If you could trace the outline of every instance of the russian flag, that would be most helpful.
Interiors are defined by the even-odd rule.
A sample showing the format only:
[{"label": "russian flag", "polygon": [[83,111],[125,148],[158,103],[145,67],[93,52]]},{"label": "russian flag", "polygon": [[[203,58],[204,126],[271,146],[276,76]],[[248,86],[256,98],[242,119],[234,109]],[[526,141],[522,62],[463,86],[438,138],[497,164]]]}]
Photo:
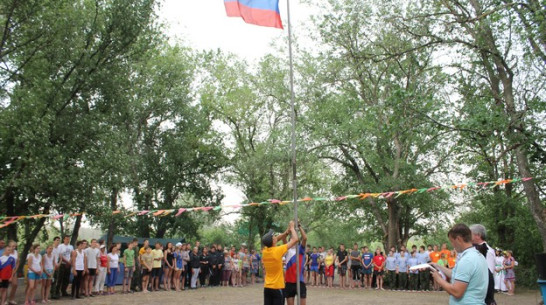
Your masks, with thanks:
[{"label": "russian flag", "polygon": [[278,0],[224,0],[227,15],[230,17],[241,17],[247,23],[263,26],[272,27],[283,29],[282,23],[281,21]]}]

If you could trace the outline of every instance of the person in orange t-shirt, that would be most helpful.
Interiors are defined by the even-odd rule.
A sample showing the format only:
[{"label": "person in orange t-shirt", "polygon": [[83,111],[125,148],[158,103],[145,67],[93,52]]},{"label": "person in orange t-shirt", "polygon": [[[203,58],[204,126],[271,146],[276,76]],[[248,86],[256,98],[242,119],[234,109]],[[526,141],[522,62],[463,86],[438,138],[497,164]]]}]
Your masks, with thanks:
[{"label": "person in orange t-shirt", "polygon": [[457,254],[455,250],[453,250],[452,249],[451,254],[448,259],[448,267],[451,269],[453,269],[455,266],[457,259]]},{"label": "person in orange t-shirt", "polygon": [[447,244],[445,243],[443,243],[441,247],[441,249],[440,253],[445,255],[446,260],[450,260],[449,259],[451,256],[451,251],[447,249]]},{"label": "person in orange t-shirt", "polygon": [[[285,287],[282,259],[287,250],[296,245],[299,239],[295,230],[295,225],[293,221],[290,221],[287,230],[283,233],[277,236],[273,235],[273,230],[271,230],[262,237],[262,243],[264,246],[262,257],[265,275],[264,280],[264,305],[284,305],[284,299],[283,290]],[[290,232],[291,238],[289,242],[280,246],[276,246],[277,241],[285,239]]]},{"label": "person in orange t-shirt", "polygon": [[431,262],[436,264],[441,257],[441,253],[442,252],[438,251],[438,246],[436,245],[433,246],[433,251],[429,254]]}]

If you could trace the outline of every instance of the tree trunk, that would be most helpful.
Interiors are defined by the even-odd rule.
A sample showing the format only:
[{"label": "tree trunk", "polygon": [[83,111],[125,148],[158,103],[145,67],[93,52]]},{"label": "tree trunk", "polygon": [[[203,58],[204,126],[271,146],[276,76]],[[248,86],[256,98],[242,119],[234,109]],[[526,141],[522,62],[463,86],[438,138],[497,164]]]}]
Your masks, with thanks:
[{"label": "tree trunk", "polygon": [[388,212],[388,218],[389,216],[388,225],[388,229],[387,244],[389,250],[391,246],[396,246],[400,243],[399,220],[399,207],[396,199],[392,198],[387,198]]},{"label": "tree trunk", "polygon": [[71,237],[70,244],[74,246],[75,248],[76,244],[77,240],[78,240],[79,230],[81,226],[81,221],[82,217],[81,215],[76,217],[76,221],[75,221]]},{"label": "tree trunk", "polygon": [[[10,187],[9,189],[6,193],[6,215],[9,216],[15,216],[15,199],[13,191]],[[7,227],[7,239],[16,241],[18,240],[17,231],[18,225],[19,224],[15,223]]]},{"label": "tree trunk", "polygon": [[[530,180],[523,183],[524,190],[528,201],[529,208],[535,221],[542,239],[543,252],[546,252],[546,210],[542,204],[537,190],[534,181]],[[516,150],[516,162],[518,166],[519,172],[521,177],[532,177],[528,164],[527,155],[522,147],[518,147]]]},{"label": "tree trunk", "polygon": [[[107,234],[107,248],[109,249],[113,243],[113,240],[115,232],[115,215],[110,215],[111,218]],[[111,210],[113,211],[117,210],[117,204],[118,194],[119,190],[117,188],[113,188],[112,191],[110,201]]]}]

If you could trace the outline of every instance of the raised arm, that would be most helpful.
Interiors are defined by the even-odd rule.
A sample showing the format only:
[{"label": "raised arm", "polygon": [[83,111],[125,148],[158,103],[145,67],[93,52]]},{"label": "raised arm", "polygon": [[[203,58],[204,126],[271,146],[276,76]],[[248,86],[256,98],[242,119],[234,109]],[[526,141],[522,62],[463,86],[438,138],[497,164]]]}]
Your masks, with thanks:
[{"label": "raised arm", "polygon": [[291,235],[291,239],[290,240],[287,244],[287,248],[289,249],[298,243],[299,239],[296,230],[295,232],[295,228],[294,221],[290,221],[288,228],[288,232],[289,231]]},{"label": "raised arm", "polygon": [[307,237],[305,230],[304,231],[303,226],[300,226],[302,225],[298,223],[298,227],[300,231],[302,240],[301,239],[301,244],[304,248],[306,247]]}]

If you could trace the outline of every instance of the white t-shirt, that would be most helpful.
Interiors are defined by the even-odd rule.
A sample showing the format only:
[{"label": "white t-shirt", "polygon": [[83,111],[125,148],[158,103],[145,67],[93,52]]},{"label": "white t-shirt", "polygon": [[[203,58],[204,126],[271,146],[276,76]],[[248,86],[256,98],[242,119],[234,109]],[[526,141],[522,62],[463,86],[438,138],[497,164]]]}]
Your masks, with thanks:
[{"label": "white t-shirt", "polygon": [[88,247],[90,248],[85,249],[84,252],[86,256],[87,262],[87,267],[91,269],[96,269],[97,267],[97,260],[100,256],[100,250],[96,248]]},{"label": "white t-shirt", "polygon": [[16,265],[17,263],[18,258],[18,254],[17,250],[13,250],[13,251],[9,256],[13,257],[15,260]]},{"label": "white t-shirt", "polygon": [[109,253],[108,256],[110,259],[109,269],[110,268],[119,268],[119,256],[120,255],[116,254]]},{"label": "white t-shirt", "polygon": [[47,271],[48,269],[53,270],[54,268],[53,262],[55,257],[52,252],[51,256],[48,256],[47,253],[43,255],[44,265],[44,267]]},{"label": "white t-shirt", "polygon": [[59,263],[60,254],[59,250],[59,246],[61,245],[59,245],[55,248],[53,248],[52,252],[53,258],[53,262],[58,263]]},{"label": "white t-shirt", "polygon": [[36,257],[33,253],[29,253],[27,256],[27,262],[31,257],[32,259],[32,264],[30,267],[35,271],[32,271],[29,267],[29,271],[34,272],[41,272],[42,270],[41,264],[42,258],[42,257],[39,253]]},{"label": "white t-shirt", "polygon": [[60,244],[58,247],[58,251],[61,256],[67,261],[70,262],[71,258],[71,254],[74,249],[72,245],[70,245]]}]

